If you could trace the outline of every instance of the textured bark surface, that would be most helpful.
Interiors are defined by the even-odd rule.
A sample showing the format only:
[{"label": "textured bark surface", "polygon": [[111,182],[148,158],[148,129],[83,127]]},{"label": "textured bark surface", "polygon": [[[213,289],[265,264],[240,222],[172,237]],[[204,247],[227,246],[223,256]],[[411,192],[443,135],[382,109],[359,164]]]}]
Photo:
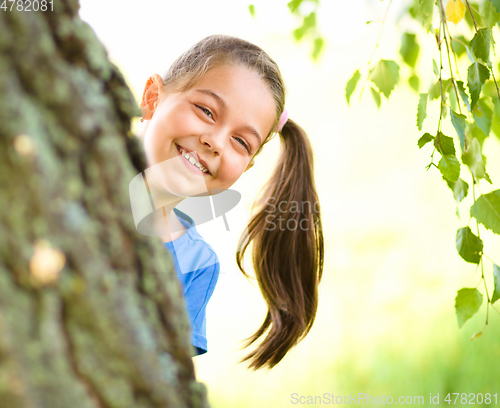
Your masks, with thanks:
[{"label": "textured bark surface", "polygon": [[[38,12],[0,11],[0,408],[86,408],[207,407],[206,388],[195,380],[189,337],[189,325],[180,289],[170,256],[158,238],[142,236],[136,231],[130,206],[129,181],[145,167],[142,148],[130,133],[130,117],[141,114],[118,69],[108,61],[106,52],[89,26],[78,18],[79,3],[74,0],[56,0],[53,11]],[[36,252],[43,242],[50,243],[50,250]],[[62,270],[56,263],[62,259]]]}]

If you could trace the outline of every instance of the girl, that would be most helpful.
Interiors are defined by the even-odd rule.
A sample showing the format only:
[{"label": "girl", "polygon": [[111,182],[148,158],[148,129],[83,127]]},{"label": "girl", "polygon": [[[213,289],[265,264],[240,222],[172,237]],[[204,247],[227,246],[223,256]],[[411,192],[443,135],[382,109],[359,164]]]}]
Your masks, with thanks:
[{"label": "girl", "polygon": [[273,367],[310,331],[315,318],[318,300],[318,286],[323,270],[324,247],[319,205],[313,175],[313,158],[310,144],[304,131],[293,121],[288,119],[285,107],[285,88],[278,66],[261,48],[241,39],[224,35],[212,35],[201,40],[177,59],[163,78],[156,74],[148,78],[141,101],[144,125],[141,136],[149,168],[146,172],[149,191],[162,203],[161,221],[166,227],[167,235],[161,238],[173,255],[177,273],[182,285],[192,329],[192,342],[198,354],[206,352],[205,310],[218,278],[220,268],[217,255],[197,232],[192,219],[174,207],[186,197],[216,194],[231,187],[243,173],[252,167],[256,157],[272,136],[278,133],[283,141],[281,154],[274,173],[266,185],[262,196],[256,200],[258,210],[249,221],[248,228],[240,237],[236,259],[239,269],[248,277],[242,266],[245,251],[252,242],[253,265],[258,283],[268,308],[263,324],[248,340],[247,347],[262,337],[260,345],[241,361],[250,360],[250,368]]}]

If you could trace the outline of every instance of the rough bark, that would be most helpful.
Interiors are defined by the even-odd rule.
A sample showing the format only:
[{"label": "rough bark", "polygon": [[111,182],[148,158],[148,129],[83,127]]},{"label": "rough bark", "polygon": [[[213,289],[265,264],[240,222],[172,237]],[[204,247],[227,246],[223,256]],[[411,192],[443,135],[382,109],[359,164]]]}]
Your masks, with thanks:
[{"label": "rough bark", "polygon": [[[0,408],[86,408],[207,407],[205,385],[196,382],[191,354],[188,319],[170,255],[158,238],[142,236],[136,231],[131,210],[128,185],[134,176],[145,169],[143,150],[130,132],[130,118],[140,114],[136,103],[117,68],[108,61],[106,52],[89,26],[78,18],[79,3],[74,0],[56,0],[53,11],[24,12],[0,10]],[[35,256],[45,241],[51,246],[42,258]],[[52,261],[63,258],[62,270]]]}]

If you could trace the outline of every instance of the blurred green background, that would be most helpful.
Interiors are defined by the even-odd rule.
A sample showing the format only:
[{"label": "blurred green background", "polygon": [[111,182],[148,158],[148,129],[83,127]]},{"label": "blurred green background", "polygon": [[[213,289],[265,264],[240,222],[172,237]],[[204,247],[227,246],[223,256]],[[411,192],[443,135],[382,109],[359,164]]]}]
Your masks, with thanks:
[{"label": "blurred green background", "polygon": [[[197,228],[220,255],[221,275],[207,312],[208,353],[194,359],[198,379],[207,385],[212,407],[294,407],[292,396],[366,394],[377,396],[423,396],[427,407],[430,395],[440,394],[441,406],[447,393],[500,393],[497,376],[500,359],[500,321],[498,313],[490,309],[490,323],[481,338],[470,342],[470,337],[484,326],[486,305],[459,330],[454,310],[455,291],[463,287],[474,287],[480,282],[480,272],[460,258],[455,248],[455,231],[467,224],[471,197],[460,204],[460,220],[455,213],[455,200],[436,168],[425,171],[432,148],[417,148],[417,140],[423,132],[437,128],[437,105],[430,104],[422,132],[415,127],[418,96],[405,85],[399,85],[388,100],[383,99],[381,110],[377,110],[367,87],[361,101],[355,93],[348,108],[345,98],[345,84],[354,71],[368,62],[381,25],[367,21],[380,19],[388,1],[323,1],[317,23],[326,39],[323,55],[316,63],[310,57],[311,45],[307,40],[296,44],[291,33],[301,23],[289,12],[285,1],[255,1],[256,18],[251,18],[246,0],[177,1],[147,0],[142,2],[81,0],[80,16],[93,27],[139,101],[146,79],[153,73],[163,74],[182,52],[206,35],[222,33],[242,37],[263,47],[279,65],[288,89],[287,107],[291,118],[307,130],[315,152],[315,171],[323,218],[325,241],[325,265],[317,319],[311,333],[271,371],[252,372],[238,362],[246,355],[241,342],[261,325],[266,309],[255,281],[244,278],[235,263],[235,241],[250,214],[251,204],[274,166],[279,149],[278,138],[268,144],[254,166],[232,187],[244,195],[238,208],[228,215],[232,232],[225,231],[222,218]],[[407,1],[392,4],[379,46],[380,58],[396,59],[402,30],[413,30],[403,13]],[[435,39],[419,36],[423,48],[417,64],[424,78],[420,85],[426,91],[431,84]],[[487,170],[495,185],[500,179],[500,145],[493,135],[484,142],[490,157]],[[500,239],[482,228],[481,237],[485,242],[485,253],[500,265]],[[492,289],[491,261],[484,262],[488,283]],[[446,123],[444,132],[456,138],[454,130]],[[471,185],[470,177],[463,168],[461,176]],[[481,185],[484,194],[489,185]]]}]

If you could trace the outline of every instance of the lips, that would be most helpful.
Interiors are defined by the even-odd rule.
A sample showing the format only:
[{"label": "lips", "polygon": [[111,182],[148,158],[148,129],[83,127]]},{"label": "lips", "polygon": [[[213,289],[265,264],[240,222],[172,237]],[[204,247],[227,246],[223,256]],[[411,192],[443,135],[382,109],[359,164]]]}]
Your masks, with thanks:
[{"label": "lips", "polygon": [[205,161],[203,161],[197,153],[185,147],[180,145],[176,145],[178,151],[179,151],[178,147],[180,147],[188,153],[194,156],[208,171],[207,175],[208,174],[212,175],[211,174],[209,166],[207,165]]}]

